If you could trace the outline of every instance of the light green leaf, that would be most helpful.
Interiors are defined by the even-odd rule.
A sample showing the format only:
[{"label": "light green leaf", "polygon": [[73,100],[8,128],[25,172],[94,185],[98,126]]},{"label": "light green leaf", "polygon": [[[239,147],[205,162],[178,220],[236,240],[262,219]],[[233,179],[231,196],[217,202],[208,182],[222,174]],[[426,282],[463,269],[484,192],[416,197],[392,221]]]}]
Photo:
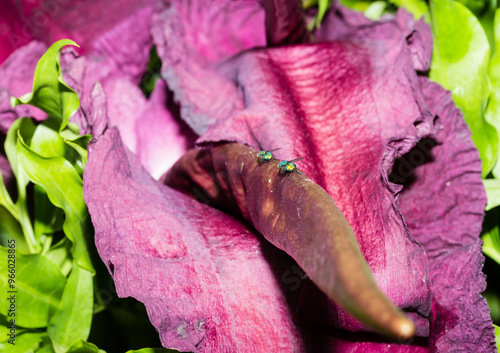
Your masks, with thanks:
[{"label": "light green leaf", "polygon": [[483,184],[485,188],[487,196],[487,200],[486,211],[490,210],[500,205],[500,180],[498,179],[483,179]]},{"label": "light green leaf", "polygon": [[57,353],[62,353],[67,351],[77,340],[86,340],[89,334],[92,319],[93,297],[93,291],[92,272],[75,265],[70,274],[63,295],[61,309],[52,317],[47,331],[53,343],[54,348]]},{"label": "light green leaf", "polygon": [[[80,158],[81,162],[82,166],[82,171],[85,166],[88,158],[87,148],[88,144],[92,138],[92,136],[90,135],[82,135],[77,138],[73,139],[66,139],[64,140],[66,144],[67,144],[77,152]],[[79,160],[77,161],[74,162],[80,162]]]},{"label": "light green leaf", "polygon": [[385,1],[373,1],[364,12],[365,17],[372,20],[373,21],[377,21],[382,15],[387,6],[387,2]]},{"label": "light green leaf", "polygon": [[[494,36],[495,50],[491,58],[489,70],[489,73],[492,86],[492,91],[486,112],[486,118],[496,129],[497,133],[500,133],[500,9],[495,11],[494,22]],[[498,179],[500,179],[500,155],[497,154],[496,164],[493,170],[493,175]]]},{"label": "light green leaf", "polygon": [[318,0],[318,12],[316,16],[316,27],[319,28],[324,17],[331,4],[331,0]]},{"label": "light green leaf", "polygon": [[49,235],[61,230],[64,222],[64,213],[62,209],[54,206],[50,201],[44,189],[39,185],[34,185],[34,217],[34,230],[36,238],[40,239],[41,235],[45,234]]},{"label": "light green leaf", "polygon": [[19,327],[15,327],[15,319],[10,319],[14,322],[8,321],[2,315],[1,318],[2,324],[0,324],[0,343],[6,342],[10,340],[12,338],[12,334],[18,335],[26,331],[26,330]]},{"label": "light green leaf", "polygon": [[482,170],[483,177],[487,175],[492,168],[497,155],[498,147],[498,136],[495,129],[485,120],[484,112],[490,93],[490,85],[488,75],[488,66],[490,55],[488,40],[482,27],[475,16],[464,6],[451,0],[430,0],[430,7],[432,30],[434,37],[434,46],[431,67],[430,78],[451,91],[455,102],[462,111],[465,119],[471,130],[473,140],[480,153],[481,160],[483,161]]},{"label": "light green leaf", "polygon": [[499,227],[500,226],[496,225],[488,231],[483,234],[482,239],[484,243],[483,246],[483,252],[499,264],[500,264],[500,238]]},{"label": "light green leaf", "polygon": [[500,353],[500,327],[496,325],[493,325],[495,329],[495,340],[497,349]]},{"label": "light green leaf", "polygon": [[370,0],[340,0],[341,4],[350,8],[357,11],[363,12],[370,6],[371,2]]},{"label": "light green leaf", "polygon": [[30,145],[32,137],[35,133],[36,127],[31,118],[24,118],[15,120],[9,129],[5,142],[5,151],[13,172],[17,180],[19,186],[25,188],[28,183],[28,179],[22,179],[23,175],[19,173],[18,161],[17,154],[17,140],[18,132],[20,133],[24,141]]},{"label": "light green leaf", "polygon": [[4,207],[0,206],[0,245],[6,247],[7,247],[7,242],[11,239],[15,240],[16,246],[16,250],[24,254],[29,254],[30,250],[27,244],[21,227],[19,223]]},{"label": "light green leaf", "polygon": [[30,180],[44,188],[52,204],[64,210],[66,217],[63,227],[64,233],[74,243],[73,252],[73,256],[78,265],[94,273],[94,270],[89,255],[84,231],[88,228],[88,212],[83,197],[83,182],[73,166],[63,157],[44,158],[27,147],[21,137],[19,137],[17,148],[19,161]]},{"label": "light green leaf", "polygon": [[179,351],[170,349],[162,348],[142,348],[144,349],[134,350],[130,350],[125,353],[179,353],[177,352]]},{"label": "light green leaf", "polygon": [[0,343],[0,352],[19,353],[32,353],[36,351],[39,346],[42,339],[45,333],[38,333],[26,332],[16,336],[15,341],[15,346],[7,342]]},{"label": "light green leaf", "polygon": [[32,93],[29,93],[18,99],[13,97],[11,102],[14,107],[20,104],[29,104],[39,108],[48,114],[50,117],[58,119],[59,130],[62,130],[67,124],[70,117],[77,111],[79,104],[78,96],[75,91],[65,84],[62,75],[60,65],[60,50],[67,45],[73,45],[79,47],[76,43],[68,39],[63,39],[53,44],[42,57],[39,61],[36,68],[35,73]]},{"label": "light green leaf", "polygon": [[56,123],[53,119],[49,119],[44,121],[36,128],[34,133],[30,144],[30,148],[36,153],[43,157],[47,158],[54,157],[64,157],[66,147],[63,139],[60,135],[57,129]]},{"label": "light green leaf", "polygon": [[399,7],[403,7],[414,16],[414,19],[417,20],[421,18],[424,14],[426,22],[430,22],[430,18],[428,18],[428,14],[429,8],[426,1],[422,0],[388,0],[392,3]]},{"label": "light green leaf", "polygon": [[18,216],[17,210],[10,196],[4,183],[3,177],[1,173],[0,174],[0,207],[2,206],[17,220]]},{"label": "light green leaf", "polygon": [[95,345],[85,341],[79,340],[73,344],[66,353],[95,353],[104,352],[104,351],[97,349],[99,348]]},{"label": "light green leaf", "polygon": [[65,237],[60,241],[56,244],[51,247],[47,252],[42,255],[46,257],[56,264],[60,269],[63,275],[66,276],[70,273],[73,264],[72,260],[71,249],[71,242]]},{"label": "light green leaf", "polygon": [[[0,290],[4,295],[0,296],[0,313],[9,319],[11,317],[8,312],[10,304],[9,296],[14,294],[16,324],[22,327],[29,328],[41,328],[47,325],[52,314],[59,309],[61,297],[66,280],[57,266],[52,262],[46,258],[40,255],[23,255],[17,252],[16,253],[13,289],[9,287],[9,271],[7,261],[0,261]],[[4,260],[8,258],[8,249],[1,247],[0,252]],[[9,290],[14,290],[18,293],[8,293]]]},{"label": "light green leaf", "polygon": [[55,353],[52,343],[49,336],[48,335],[44,335],[42,338],[42,340],[39,347],[36,351],[36,353]]},{"label": "light green leaf", "polygon": [[32,253],[41,251],[41,246],[36,238],[31,223],[26,198],[26,188],[29,182],[23,170],[19,165],[17,153],[17,142],[18,134],[20,134],[27,143],[30,143],[36,128],[31,118],[27,118],[15,120],[9,129],[5,142],[5,151],[17,182],[18,198],[15,205],[17,214],[16,218],[19,220],[29,248]]}]

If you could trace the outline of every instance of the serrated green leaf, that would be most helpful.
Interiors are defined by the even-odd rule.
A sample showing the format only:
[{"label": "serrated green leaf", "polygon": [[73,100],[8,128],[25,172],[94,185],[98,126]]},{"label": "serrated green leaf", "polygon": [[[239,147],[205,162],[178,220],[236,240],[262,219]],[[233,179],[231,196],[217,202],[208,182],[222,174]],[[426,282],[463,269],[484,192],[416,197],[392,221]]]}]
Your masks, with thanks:
[{"label": "serrated green leaf", "polygon": [[[47,325],[52,314],[59,309],[61,298],[66,280],[57,266],[52,262],[46,258],[40,255],[22,255],[16,251],[15,265],[14,288],[9,288],[9,274],[7,261],[0,261],[0,291],[5,294],[0,297],[0,313],[10,319],[8,311],[10,303],[9,296],[14,294],[16,324],[22,327],[29,328],[41,328]],[[0,253],[4,259],[8,258],[8,249],[1,247]],[[18,293],[6,293],[10,290],[14,290]]]},{"label": "serrated green leaf", "polygon": [[479,151],[482,162],[482,170],[483,177],[487,175],[492,168],[498,152],[498,136],[495,129],[485,119],[484,111],[490,94],[490,85],[488,75],[488,67],[490,55],[489,43],[482,27],[475,16],[464,6],[451,0],[430,0],[430,7],[432,30],[434,37],[434,45],[431,68],[430,78],[451,91],[455,102],[462,111],[472,133],[472,138]]},{"label": "serrated green leaf", "polygon": [[486,211],[490,210],[498,206],[500,206],[500,180],[498,179],[483,179],[483,184],[485,188],[487,196],[487,200]]},{"label": "serrated green leaf", "polygon": [[4,352],[15,353],[32,353],[36,351],[39,346],[42,339],[45,333],[38,333],[26,332],[16,336],[15,341],[15,345],[11,344],[7,342],[4,343],[0,343],[0,351]]},{"label": "serrated green leaf", "polygon": [[69,45],[78,46],[76,43],[68,39],[63,39],[53,44],[42,57],[39,61],[36,67],[32,92],[27,94],[20,98],[12,98],[12,104],[14,107],[20,104],[29,104],[39,108],[48,114],[52,118],[58,119],[59,130],[62,130],[67,124],[70,117],[77,111],[79,104],[78,96],[75,91],[65,84],[62,75],[60,65],[60,51],[64,46]]},{"label": "serrated green leaf", "polygon": [[19,161],[30,180],[44,188],[52,204],[64,210],[66,217],[63,227],[64,233],[73,243],[73,257],[78,265],[94,273],[88,250],[84,232],[88,227],[88,212],[83,197],[83,183],[81,178],[73,166],[64,158],[60,157],[44,158],[30,149],[19,136],[17,148]]},{"label": "serrated green leaf", "polygon": [[61,302],[61,309],[52,317],[47,331],[52,341],[54,348],[57,353],[62,353],[67,351],[76,341],[81,340],[85,341],[88,337],[92,320],[93,296],[93,290],[92,273],[76,265],[74,265],[66,284]]}]

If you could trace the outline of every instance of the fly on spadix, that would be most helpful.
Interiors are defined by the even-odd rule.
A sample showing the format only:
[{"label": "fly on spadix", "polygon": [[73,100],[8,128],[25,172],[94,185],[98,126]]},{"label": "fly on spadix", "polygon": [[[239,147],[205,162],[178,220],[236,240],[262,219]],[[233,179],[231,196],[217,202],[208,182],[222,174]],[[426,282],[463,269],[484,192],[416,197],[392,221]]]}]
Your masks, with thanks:
[{"label": "fly on spadix", "polygon": [[302,157],[289,161],[284,160],[279,163],[278,166],[280,174],[285,174],[295,172],[301,174],[303,173],[299,170],[298,170],[294,162],[300,161],[301,160],[305,157]]},{"label": "fly on spadix", "polygon": [[257,155],[259,164],[266,162],[268,162],[274,159],[275,159],[273,154],[271,153],[278,150],[281,148],[277,148],[267,151],[263,150],[259,152],[258,153]]}]

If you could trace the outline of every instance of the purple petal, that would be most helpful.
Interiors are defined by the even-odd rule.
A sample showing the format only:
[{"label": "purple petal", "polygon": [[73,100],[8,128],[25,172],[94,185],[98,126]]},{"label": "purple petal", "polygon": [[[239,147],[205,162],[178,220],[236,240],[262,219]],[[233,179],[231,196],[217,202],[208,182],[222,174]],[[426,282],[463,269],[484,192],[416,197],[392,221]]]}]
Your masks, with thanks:
[{"label": "purple petal", "polygon": [[136,153],[143,166],[154,176],[158,178],[193,144],[195,136],[187,127],[183,129],[178,120],[167,107],[167,94],[166,85],[159,80],[151,97],[147,100],[141,90],[127,79],[119,76],[105,80],[104,87],[108,102],[107,110],[109,117],[109,125],[117,126],[125,144],[130,150]]},{"label": "purple petal", "polygon": [[40,42],[31,42],[31,43],[16,50],[0,67],[0,130],[5,134],[13,121],[20,117],[31,116],[41,120],[45,118],[46,114],[37,108],[30,106],[22,105],[12,109],[10,102],[12,96],[19,97],[32,91],[33,79],[36,66],[38,61],[48,48]]},{"label": "purple petal", "polygon": [[[363,250],[381,286],[399,306],[416,309],[424,316],[430,311],[430,295],[425,254],[407,230],[395,200],[402,187],[389,182],[388,175],[395,160],[411,150],[421,139],[433,137],[441,125],[433,117],[437,112],[423,95],[416,72],[429,69],[431,46],[430,30],[423,22],[414,23],[409,15],[400,11],[394,20],[376,24],[344,10],[331,12],[329,23],[317,36],[321,40],[340,39],[344,41],[307,46],[300,46],[249,52],[217,67],[205,63],[199,64],[187,54],[186,43],[190,43],[189,37],[172,44],[173,38],[181,33],[171,29],[184,27],[182,18],[175,6],[155,16],[154,35],[161,56],[170,64],[165,67],[164,76],[174,90],[182,108],[183,117],[198,133],[204,133],[199,142],[236,140],[267,149],[281,147],[278,158],[309,157],[299,167],[331,194],[353,227]],[[357,326],[347,319],[332,323],[352,330]],[[412,214],[418,224],[426,214],[417,208]],[[479,229],[470,232],[471,239],[478,239]],[[449,244],[436,244],[443,252]],[[478,284],[479,272],[475,271],[473,276]],[[462,203],[461,199],[451,198],[452,203]],[[429,196],[428,188],[421,188],[421,192]],[[482,218],[482,213],[479,207],[476,217]],[[440,307],[433,305],[433,316]],[[445,179],[441,173],[433,176]],[[218,32],[210,32],[217,39]],[[491,344],[491,334],[486,340]]]},{"label": "purple petal", "polygon": [[[305,46],[294,46],[247,53],[221,67],[220,79],[228,84],[236,81],[235,91],[241,87],[240,96],[232,103],[228,95],[226,105],[231,107],[230,118],[218,119],[201,138],[200,142],[235,140],[257,146],[250,129],[265,149],[282,147],[276,154],[279,159],[307,156],[306,160],[300,163],[300,169],[329,192],[353,228],[365,256],[381,288],[398,306],[416,311],[424,318],[430,311],[430,292],[425,255],[422,249],[407,232],[400,214],[394,206],[394,191],[387,181],[387,173],[393,160],[408,151],[421,138],[433,132],[432,116],[418,92],[418,83],[406,37],[415,28],[404,28],[387,41],[375,48],[354,46],[343,42],[336,42]],[[350,318],[332,309],[329,324],[353,330],[361,330],[360,326]],[[394,24],[382,24],[381,36],[390,36],[386,32],[398,27]],[[425,321],[419,322],[421,335],[427,333]],[[396,148],[390,144],[395,140],[404,141]],[[386,100],[391,96],[391,104]]]},{"label": "purple petal", "polygon": [[238,100],[238,90],[213,70],[220,62],[244,50],[266,44],[264,24],[264,12],[257,1],[241,1],[217,0],[208,5],[203,0],[163,2],[153,17],[152,34],[162,61],[162,69],[170,88],[174,90],[176,100],[182,100],[182,117],[199,136],[217,119],[227,116],[233,108],[233,104],[241,104]]},{"label": "purple petal", "polygon": [[84,174],[84,194],[96,232],[96,242],[100,255],[113,276],[120,296],[132,296],[145,303],[151,320],[159,331],[162,342],[166,347],[198,352],[226,351],[236,348],[248,352],[304,352],[304,347],[277,277],[289,263],[280,260],[281,256],[267,244],[261,241],[238,221],[222,212],[193,200],[157,182],[143,169],[134,155],[125,150],[117,130],[112,127],[105,132],[93,147]]},{"label": "purple petal", "polygon": [[[481,247],[482,242],[478,238],[481,228],[486,200],[484,189],[481,179],[481,163],[479,155],[470,138],[470,132],[460,112],[453,103],[450,92],[422,77],[419,82],[427,105],[439,117],[444,128],[436,136],[437,145],[432,150],[432,163],[426,163],[415,170],[414,181],[403,190],[399,199],[399,207],[407,222],[409,229],[426,251],[434,294],[433,315],[437,326],[432,332],[431,340],[435,343],[438,352],[447,352],[465,349],[486,352],[495,352],[494,333],[486,300],[479,294],[486,288],[485,277],[482,272],[484,260]],[[419,151],[413,151],[413,160],[418,160]]]},{"label": "purple petal", "polygon": [[303,42],[309,42],[310,40],[305,21],[305,14],[304,14],[301,1],[272,0],[270,1],[263,1],[263,5],[265,12],[265,21],[267,42],[268,46],[275,46],[291,44],[297,44]]},{"label": "purple petal", "polygon": [[137,155],[142,164],[153,177],[158,178],[168,170],[188,149],[192,147],[197,137],[183,122],[178,115],[173,115],[178,112],[172,101],[172,93],[167,91],[167,87],[164,81],[159,79],[150,98],[145,105],[135,124],[135,130],[137,141]]},{"label": "purple petal", "polygon": [[[141,56],[148,56],[149,46],[143,46],[145,37],[149,37],[149,18],[155,1],[149,0],[139,2],[131,0],[125,1],[110,1],[104,2],[96,0],[84,1],[71,0],[59,1],[29,1],[25,0],[20,2],[12,0],[7,0],[9,12],[16,20],[5,21],[6,34],[0,33],[0,38],[5,41],[20,37],[24,39],[37,39],[49,45],[60,39],[69,38],[78,43],[84,53],[99,53],[100,55],[119,54],[117,64],[126,64],[141,61]],[[127,56],[128,60],[122,61],[123,57]],[[16,45],[12,50],[20,46]]]},{"label": "purple petal", "polygon": [[0,1],[0,65],[8,58],[10,54],[18,48],[27,44],[33,39],[32,34],[26,31],[26,26],[19,17],[18,8],[11,3],[11,1]]},{"label": "purple petal", "polygon": [[[12,193],[16,192],[16,182],[10,165],[8,160],[4,154],[0,153],[0,173],[3,179],[3,183],[8,191],[12,194]],[[2,144],[5,137],[0,134],[0,141]]]}]

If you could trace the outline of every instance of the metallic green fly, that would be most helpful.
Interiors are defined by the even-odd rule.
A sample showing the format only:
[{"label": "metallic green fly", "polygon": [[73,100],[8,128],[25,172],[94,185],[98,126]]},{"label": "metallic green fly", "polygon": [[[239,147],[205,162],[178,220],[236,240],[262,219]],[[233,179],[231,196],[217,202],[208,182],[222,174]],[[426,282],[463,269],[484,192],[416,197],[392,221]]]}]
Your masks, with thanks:
[{"label": "metallic green fly", "polygon": [[289,161],[284,160],[279,163],[278,166],[280,174],[285,174],[294,172],[294,171],[300,174],[302,174],[303,173],[299,170],[298,170],[294,162],[300,161],[301,160],[305,157],[302,157]]}]

